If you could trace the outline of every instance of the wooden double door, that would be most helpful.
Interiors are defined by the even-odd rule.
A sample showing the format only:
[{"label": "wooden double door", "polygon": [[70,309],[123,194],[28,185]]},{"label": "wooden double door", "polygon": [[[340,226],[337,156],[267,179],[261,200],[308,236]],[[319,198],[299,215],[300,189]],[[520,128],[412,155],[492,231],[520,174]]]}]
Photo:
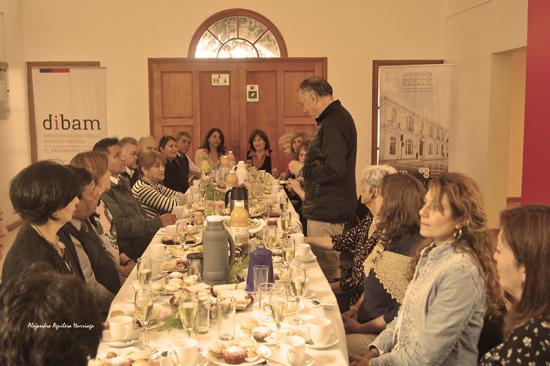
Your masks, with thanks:
[{"label": "wooden double door", "polygon": [[[149,59],[150,128],[152,134],[158,138],[163,135],[174,135],[180,131],[187,131],[193,136],[190,156],[194,159],[194,152],[201,144],[208,130],[213,127],[219,127],[224,133],[226,150],[232,150],[240,161],[246,158],[249,134],[256,128],[263,129],[268,135],[273,153],[273,163],[281,170],[288,159],[278,145],[279,137],[285,134],[300,131],[313,134],[316,122],[304,114],[302,107],[298,102],[297,91],[300,82],[307,77],[316,76],[326,77],[327,69],[327,58],[286,58],[278,59]],[[257,100],[248,98],[247,89],[257,88]]]}]

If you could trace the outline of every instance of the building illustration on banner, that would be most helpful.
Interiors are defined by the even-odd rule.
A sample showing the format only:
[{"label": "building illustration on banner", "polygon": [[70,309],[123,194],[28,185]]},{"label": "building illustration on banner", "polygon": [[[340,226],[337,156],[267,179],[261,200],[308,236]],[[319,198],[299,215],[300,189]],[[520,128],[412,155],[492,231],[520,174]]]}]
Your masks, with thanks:
[{"label": "building illustration on banner", "polygon": [[380,67],[379,129],[379,164],[390,164],[400,171],[406,171],[422,179],[427,179],[432,176],[448,170],[448,166],[450,111],[450,70],[448,66],[432,66]]}]

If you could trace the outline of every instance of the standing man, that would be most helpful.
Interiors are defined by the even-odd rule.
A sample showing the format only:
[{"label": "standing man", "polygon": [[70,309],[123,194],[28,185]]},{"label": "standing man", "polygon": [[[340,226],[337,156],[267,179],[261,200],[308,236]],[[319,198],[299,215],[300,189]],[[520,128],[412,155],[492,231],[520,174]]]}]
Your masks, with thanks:
[{"label": "standing man", "polygon": [[[345,223],[353,217],[357,203],[355,173],[357,142],[357,134],[353,118],[348,111],[344,108],[339,100],[334,100],[332,87],[324,78],[312,77],[301,82],[298,93],[298,99],[306,114],[316,120],[318,126],[308,149],[303,169],[305,198],[302,208],[302,212],[307,221],[307,236],[321,236],[341,234]],[[340,278],[339,259],[338,251],[312,248],[325,275],[330,282]]]},{"label": "standing man", "polygon": [[185,131],[181,131],[176,134],[177,147],[179,156],[188,160],[189,166],[189,180],[196,178],[201,178],[201,171],[199,167],[194,163],[192,159],[190,159],[188,154],[190,147],[192,139],[191,135]]},{"label": "standing man", "polygon": [[161,227],[175,223],[176,219],[175,215],[171,214],[164,214],[158,217],[148,218],[140,203],[135,199],[128,186],[121,180],[120,175],[126,169],[122,158],[122,154],[118,139],[114,138],[104,138],[96,143],[93,148],[94,151],[106,152],[108,159],[108,166],[111,176],[111,189],[104,191],[101,197],[113,217],[113,223],[117,231],[118,243],[121,252],[126,253],[132,260],[136,261],[142,254],[156,232]]},{"label": "standing man", "polygon": [[120,144],[122,151],[122,158],[125,164],[125,171],[121,175],[125,177],[129,180],[130,184],[130,188],[132,187],[139,177],[139,172],[137,164],[137,158],[139,150],[138,142],[135,138],[131,137],[125,137],[120,140]]}]

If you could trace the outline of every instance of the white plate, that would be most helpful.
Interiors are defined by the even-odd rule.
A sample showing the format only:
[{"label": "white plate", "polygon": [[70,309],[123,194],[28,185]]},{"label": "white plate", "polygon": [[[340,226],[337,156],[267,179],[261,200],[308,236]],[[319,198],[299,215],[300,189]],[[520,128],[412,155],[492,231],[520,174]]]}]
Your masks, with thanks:
[{"label": "white plate", "polygon": [[[261,345],[257,348],[261,348],[261,352],[262,356],[258,356],[258,358],[251,362],[245,361],[237,365],[244,366],[250,366],[260,364],[265,361],[265,357],[269,358],[271,355],[271,350],[266,346]],[[209,354],[207,349],[203,349],[200,353],[203,357],[207,359],[211,362],[217,365],[226,366],[231,364],[225,362],[224,358],[218,358],[214,357]],[[260,352],[257,353],[260,354]]]},{"label": "white plate", "polygon": [[104,330],[103,333],[102,337],[102,341],[110,346],[115,347],[126,347],[136,343],[140,340],[141,336],[141,333],[136,330],[133,331],[128,339],[124,340],[112,340],[111,338],[111,334],[110,330]]},{"label": "white plate", "polygon": [[[311,355],[306,352],[305,354],[305,358],[300,365],[301,366],[310,366],[314,364],[315,362],[314,358]],[[279,357],[277,358],[273,358],[273,359],[276,363],[281,364],[286,366],[290,366],[289,362],[286,359],[286,355],[279,355]]]},{"label": "white plate", "polygon": [[330,342],[326,344],[322,345],[310,344],[306,344],[310,347],[314,349],[318,349],[320,350],[329,348],[339,343],[339,339],[337,337],[333,336],[333,340]]}]

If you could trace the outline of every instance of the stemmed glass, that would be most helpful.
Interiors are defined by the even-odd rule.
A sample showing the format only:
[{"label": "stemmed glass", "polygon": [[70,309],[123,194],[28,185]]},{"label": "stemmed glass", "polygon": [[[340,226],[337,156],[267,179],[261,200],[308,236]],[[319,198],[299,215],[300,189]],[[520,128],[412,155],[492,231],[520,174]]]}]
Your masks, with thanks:
[{"label": "stemmed glass", "polygon": [[283,211],[281,215],[281,227],[284,235],[286,236],[288,233],[290,229],[291,221],[291,213],[287,211]]},{"label": "stemmed glass", "polygon": [[179,317],[187,333],[190,338],[194,327],[197,313],[198,305],[198,298],[194,295],[190,293],[182,293],[179,298],[179,302],[178,309]]},{"label": "stemmed glass", "polygon": [[150,256],[143,256],[138,258],[137,265],[137,277],[139,282],[140,288],[151,288],[152,276],[152,262]]},{"label": "stemmed glass", "polygon": [[290,286],[294,296],[298,297],[298,306],[301,307],[303,299],[307,291],[307,277],[306,272],[303,265],[294,265],[290,270]]},{"label": "stemmed glass", "polygon": [[282,257],[284,266],[288,269],[293,261],[295,257],[295,246],[294,241],[289,239],[287,235],[284,235],[282,243]]},{"label": "stemmed glass", "polygon": [[153,306],[153,301],[152,294],[150,288],[146,288],[142,287],[142,288],[137,289],[135,296],[135,317],[137,322],[141,325],[142,331],[142,348],[145,349],[148,347],[147,336],[147,329],[152,316]]},{"label": "stemmed glass", "polygon": [[285,291],[283,286],[276,286],[271,289],[269,299],[269,307],[271,310],[273,319],[275,323],[278,331],[280,329],[280,325],[283,319],[286,308],[287,302]]}]

